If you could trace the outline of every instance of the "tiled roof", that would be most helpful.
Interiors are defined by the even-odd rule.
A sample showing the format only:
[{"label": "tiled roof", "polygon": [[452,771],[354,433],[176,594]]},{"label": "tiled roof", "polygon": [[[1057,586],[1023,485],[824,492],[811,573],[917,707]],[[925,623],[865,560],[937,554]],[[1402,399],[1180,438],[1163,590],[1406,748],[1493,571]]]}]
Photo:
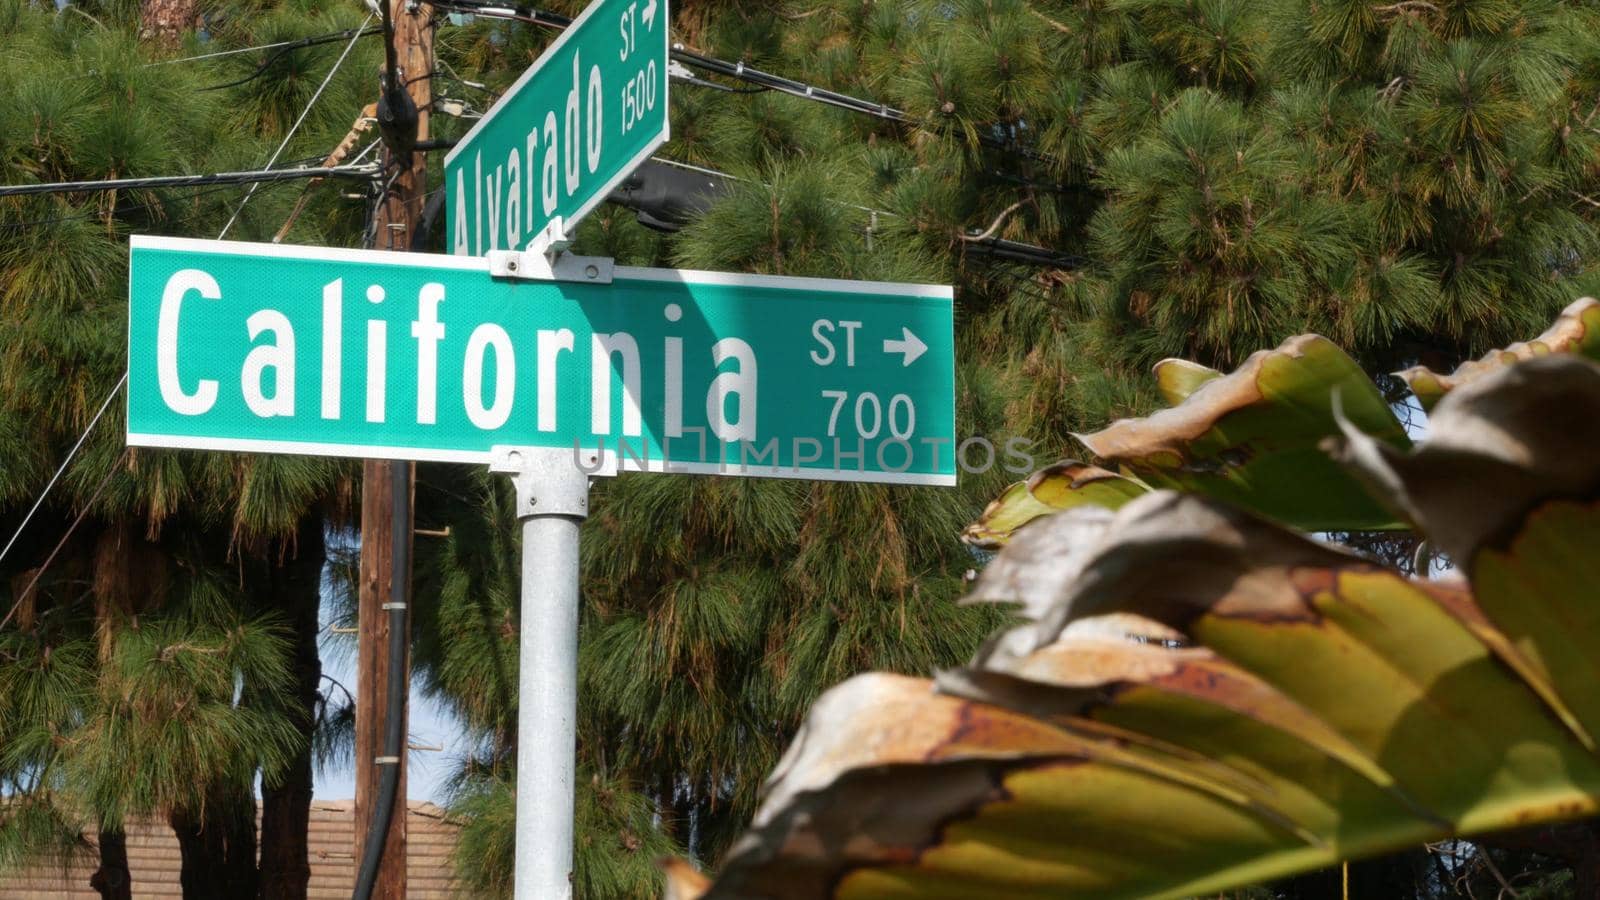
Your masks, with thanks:
[{"label": "tiled roof", "polygon": [[[308,853],[311,872],[308,900],[345,900],[353,893],[357,864],[354,858],[353,800],[313,801],[310,812]],[[453,871],[450,859],[459,826],[447,821],[444,810],[428,802],[411,801],[407,826],[407,900],[446,900],[454,895],[451,888]],[[175,834],[161,821],[130,822],[127,831],[127,848],[134,900],[182,897],[179,885],[180,856]],[[98,894],[89,887],[89,879],[98,864],[93,849],[64,873],[58,869],[35,868],[10,876],[0,876],[0,900],[98,900]]]}]

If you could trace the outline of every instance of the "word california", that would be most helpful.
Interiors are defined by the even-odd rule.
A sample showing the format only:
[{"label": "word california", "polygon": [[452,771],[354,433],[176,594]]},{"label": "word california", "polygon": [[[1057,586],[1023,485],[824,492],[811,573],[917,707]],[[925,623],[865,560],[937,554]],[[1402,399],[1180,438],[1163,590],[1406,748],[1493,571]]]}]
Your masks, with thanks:
[{"label": "word california", "polygon": [[[440,309],[450,305],[444,283],[426,282],[412,298],[391,298],[381,284],[350,291],[342,278],[321,285],[320,322],[295,322],[282,310],[261,305],[238,321],[238,311],[219,321],[207,312],[226,299],[215,277],[202,270],[188,267],[172,274],[164,284],[159,304],[155,364],[159,398],[170,412],[189,418],[210,413],[225,391],[233,391],[251,416],[266,420],[314,414],[327,421],[353,421],[379,425],[402,417],[426,427],[461,418],[479,431],[495,431],[513,420],[513,409],[527,410],[538,433],[558,431],[558,387],[586,387],[589,435],[611,435],[614,414],[620,421],[619,435],[637,438],[644,433],[643,396],[659,397],[659,422],[652,422],[652,432],[671,439],[685,435],[685,338],[670,333],[660,338],[660,382],[646,385],[640,342],[626,330],[581,334],[566,326],[512,331],[492,320],[448,328]],[[690,369],[708,373],[704,396],[705,424],[723,442],[756,439],[757,361],[751,345],[738,337],[710,339],[706,361]],[[236,370],[218,371],[214,355],[199,353],[191,360],[180,349],[237,342],[248,348]],[[375,312],[398,301],[411,320],[394,322],[406,333],[390,336],[391,315],[346,317],[362,306]],[[684,314],[678,303],[666,303],[660,310],[665,323],[678,323]],[[534,397],[518,397],[519,385],[526,387],[530,370]],[[396,354],[402,354],[401,377],[391,377]],[[189,327],[201,328],[204,339],[183,338]],[[390,398],[390,390],[398,385],[413,396]],[[315,389],[315,398],[301,398],[302,387]],[[299,375],[307,367],[318,374],[314,380]]]}]

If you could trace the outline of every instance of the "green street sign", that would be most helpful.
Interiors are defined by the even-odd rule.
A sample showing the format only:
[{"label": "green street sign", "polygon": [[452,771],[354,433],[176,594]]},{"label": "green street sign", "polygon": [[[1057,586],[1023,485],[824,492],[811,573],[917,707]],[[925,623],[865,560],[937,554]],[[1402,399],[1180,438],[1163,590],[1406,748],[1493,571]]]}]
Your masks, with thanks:
[{"label": "green street sign", "polygon": [[565,233],[668,139],[668,0],[594,0],[445,157],[447,238],[453,254],[480,256],[492,250],[520,250],[558,219]]},{"label": "green street sign", "polygon": [[488,463],[496,446],[571,448],[580,464],[601,453],[623,470],[948,485],[956,481],[952,293],[950,287],[621,267],[578,259],[577,281],[496,279],[483,258],[137,236],[131,239],[127,438],[129,445]]}]

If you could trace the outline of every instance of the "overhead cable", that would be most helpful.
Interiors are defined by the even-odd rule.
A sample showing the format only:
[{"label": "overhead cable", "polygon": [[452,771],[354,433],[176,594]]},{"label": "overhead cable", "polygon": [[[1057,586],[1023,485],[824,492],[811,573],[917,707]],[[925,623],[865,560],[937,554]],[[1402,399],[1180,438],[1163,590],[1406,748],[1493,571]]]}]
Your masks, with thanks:
[{"label": "overhead cable", "polygon": [[[104,218],[107,211],[100,209],[92,209],[55,216],[14,222],[0,219],[0,233],[32,227],[36,227],[92,218]],[[149,210],[165,205],[163,201],[152,202],[129,205],[118,205],[114,211],[118,215]],[[196,191],[183,197],[184,202],[208,195],[222,192],[242,186],[242,183],[221,185],[204,190]],[[173,222],[183,221],[195,213],[174,216],[162,221]],[[268,186],[269,190],[288,182],[277,182]]]},{"label": "overhead cable", "polygon": [[568,16],[531,7],[501,4],[490,2],[474,2],[474,0],[443,0],[433,4],[437,8],[448,9],[473,15],[481,15],[485,17],[512,19],[562,31],[574,21]]},{"label": "overhead cable", "polygon": [[41,579],[89,511],[98,500],[122,464],[129,456],[131,448],[124,447],[121,453],[107,471],[89,499],[43,563],[33,572],[32,577],[4,618],[0,620],[0,629],[8,624],[24,603],[31,595]]},{"label": "overhead cable", "polygon": [[[372,20],[373,16],[369,13],[358,32],[353,36],[309,100],[304,108],[266,164],[262,169],[271,169],[342,65]],[[260,184],[253,184],[251,188],[222,229],[218,239],[224,238],[238,217],[255,193]],[[323,169],[326,174],[332,169]]]},{"label": "overhead cable", "polygon": [[766,72],[746,65],[742,62],[732,62],[700,54],[686,49],[680,44],[674,44],[671,54],[672,59],[703,70],[804,99],[898,123],[921,125],[902,111],[885,104],[859,98]]},{"label": "overhead cable", "polygon": [[[673,44],[669,54],[670,60],[756,85],[765,90],[777,91],[898,122],[911,122],[904,112],[883,104],[864,100],[776,75],[748,66],[741,62],[731,62],[690,51],[681,44]],[[559,30],[570,26],[572,18],[531,7],[499,4],[474,0],[441,0],[437,5],[491,18],[509,18]],[[726,90],[734,90],[721,85],[709,85]]]},{"label": "overhead cable", "polygon": [[994,237],[979,240],[973,239],[963,245],[963,250],[968,253],[1049,268],[1068,270],[1080,269],[1087,263],[1084,257],[1047,248]]},{"label": "overhead cable", "polygon": [[[381,604],[388,612],[388,649],[386,703],[381,755],[376,761],[381,766],[376,805],[371,814],[353,895],[354,900],[369,900],[377,886],[399,788],[405,740],[406,691],[411,541],[405,539],[393,541],[388,602]],[[398,64],[393,9],[397,0],[368,0],[381,7],[384,36],[385,64],[375,116],[392,171],[375,201],[381,206],[388,200],[394,181],[413,166],[421,116]],[[411,487],[414,473],[408,463],[395,463],[390,472],[392,535],[409,534],[413,526]],[[375,233],[369,233],[365,245],[375,246]],[[378,217],[375,208],[370,222],[376,229]]]},{"label": "overhead cable", "polygon": [[[727,190],[727,182],[746,180],[731,174],[654,155],[613,190],[607,200],[633,210],[641,224],[658,231],[675,232],[695,216],[704,213],[715,199]],[[1084,257],[1043,247],[1004,239],[980,232],[960,237],[964,253],[1049,268],[1072,270],[1084,266]],[[900,218],[896,213],[853,204],[844,204],[874,217]],[[699,176],[685,179],[663,169]]]},{"label": "overhead cable", "polygon": [[331,167],[301,167],[285,169],[219,173],[200,175],[172,176],[13,185],[0,185],[0,197],[43,194],[208,186],[212,185],[253,184],[311,178],[336,177],[369,178],[377,173],[376,165],[351,165]]},{"label": "overhead cable", "polygon": [[[370,13],[332,67],[265,166],[262,171],[210,175],[79,183],[94,186],[78,190],[97,190],[138,187],[164,187],[229,183],[251,183],[251,188],[220,231],[218,241],[225,236],[262,182],[279,181],[295,178],[322,178],[340,176],[372,177],[379,172],[378,166],[358,166],[318,167],[270,170],[372,20]],[[126,448],[57,544],[56,548],[35,573],[27,589],[29,593],[43,576],[61,548],[76,530],[128,453]],[[92,432],[104,411],[127,382],[129,373],[125,370],[118,382],[102,403],[100,410],[82,433],[50,482],[54,484]],[[60,192],[64,186],[58,185],[36,185],[0,186],[0,195]],[[35,510],[42,503],[50,488],[49,484],[33,505]],[[21,532],[21,526],[6,547],[14,543]],[[141,185],[128,185],[127,181],[146,182]]]},{"label": "overhead cable", "polygon": [[[726,191],[725,182],[746,180],[732,174],[659,156],[652,156],[610,192],[606,200],[634,211],[639,222],[652,230],[674,233],[695,216],[704,213],[717,196]],[[964,253],[1048,268],[1072,270],[1081,268],[1085,263],[1084,257],[1040,246],[1000,238],[977,231],[973,234],[960,236]],[[900,218],[897,213],[846,203],[851,207],[876,217]],[[672,169],[705,177],[687,180],[673,178],[662,169]],[[436,150],[453,148],[455,141],[442,140],[427,148]],[[444,189],[436,189],[432,194],[441,193]]]},{"label": "overhead cable", "polygon": [[61,476],[84,444],[88,436],[106,411],[111,402],[126,383],[128,376],[125,371],[92,418],[65,458],[56,470],[32,506],[25,515],[4,548],[0,548],[0,562],[2,562]]},{"label": "overhead cable", "polygon": [[[856,97],[772,73],[738,62],[732,62],[692,51],[679,44],[673,44],[668,57],[673,61],[754,85],[764,91],[774,91],[887,121],[917,127],[931,127],[927,123],[887,104]],[[568,17],[531,7],[482,2],[478,0],[438,0],[436,6],[491,18],[504,18],[527,22],[555,29],[565,29],[573,21]],[[1036,160],[1049,161],[1048,156],[1012,140],[995,135],[981,133],[977,135],[979,143]],[[681,81],[731,91],[736,90],[699,79],[679,76]]]},{"label": "overhead cable", "polygon": [[303,38],[241,48],[211,52],[194,56],[150,62],[144,67],[153,67],[198,61],[265,50],[296,49],[356,36],[357,31],[363,37],[382,33],[380,28],[364,28],[350,29]]},{"label": "overhead cable", "polygon": [[273,64],[289,53],[301,49],[343,39],[382,34],[380,28],[361,28],[342,31],[279,44],[277,50],[259,63],[251,74],[233,81],[208,86],[196,89],[202,92],[214,91],[242,85],[265,75]]}]

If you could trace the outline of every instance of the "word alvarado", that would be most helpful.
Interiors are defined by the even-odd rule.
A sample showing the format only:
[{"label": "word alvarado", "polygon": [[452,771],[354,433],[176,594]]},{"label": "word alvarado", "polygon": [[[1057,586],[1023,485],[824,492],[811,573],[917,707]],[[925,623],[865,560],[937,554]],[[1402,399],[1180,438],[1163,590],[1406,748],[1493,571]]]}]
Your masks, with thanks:
[{"label": "word alvarado", "polygon": [[[474,214],[468,215],[467,164],[463,157],[452,158],[454,204],[452,252],[458,255],[477,255],[492,248],[520,248],[523,241],[533,237],[539,223],[556,214],[560,200],[577,195],[585,179],[602,168],[605,133],[605,75],[600,65],[591,65],[584,74],[581,50],[572,56],[570,86],[564,96],[565,104],[531,116],[523,147],[509,146],[503,159],[484,160],[483,151],[472,152],[470,206]],[[642,64],[632,78],[627,78],[618,98],[621,110],[620,134],[625,136],[645,113],[655,111],[660,93],[657,67],[653,59]],[[630,29],[631,16],[623,16],[621,58],[626,61],[634,44]]]}]

